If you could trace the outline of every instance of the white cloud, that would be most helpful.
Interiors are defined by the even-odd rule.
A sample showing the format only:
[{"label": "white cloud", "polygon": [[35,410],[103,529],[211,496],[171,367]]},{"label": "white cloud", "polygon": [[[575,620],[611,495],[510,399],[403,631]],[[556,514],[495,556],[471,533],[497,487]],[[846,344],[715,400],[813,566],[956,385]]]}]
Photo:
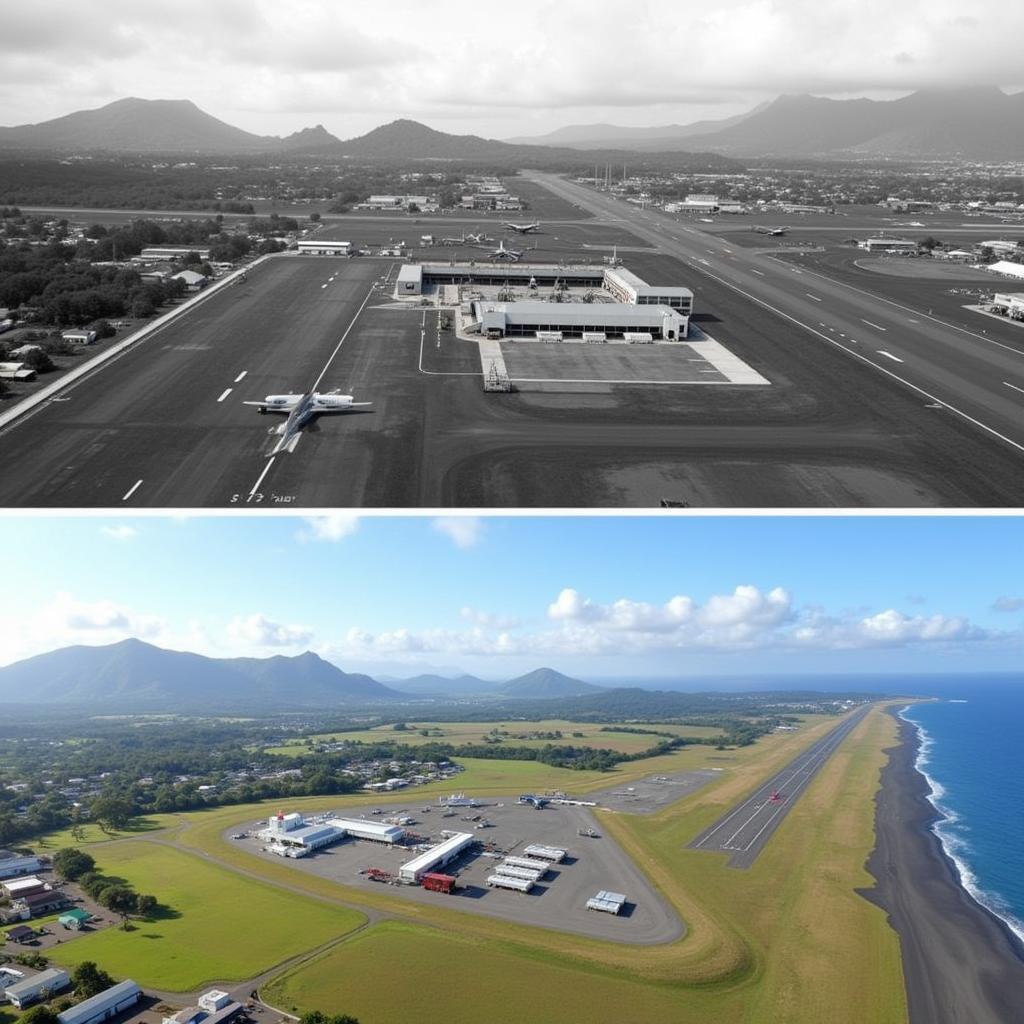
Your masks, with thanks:
[{"label": "white cloud", "polygon": [[466,550],[477,546],[483,538],[484,532],[484,521],[477,517],[452,515],[434,519],[432,525],[435,530],[447,536],[458,548]]},{"label": "white cloud", "polygon": [[260,613],[255,613],[245,617],[237,616],[228,624],[227,633],[230,638],[244,645],[249,644],[261,647],[290,647],[308,645],[314,634],[310,627],[292,624],[284,624],[273,621]]},{"label": "white cloud", "polygon": [[101,533],[108,537],[117,540],[129,540],[135,538],[138,534],[138,530],[134,527],[127,525],[119,525],[115,526],[107,526],[101,527]]},{"label": "white cloud", "polygon": [[977,642],[998,637],[960,617],[943,615],[909,616],[893,608],[869,614],[853,610],[830,616],[817,606],[796,607],[790,593],[781,586],[766,590],[742,584],[729,593],[710,596],[702,603],[690,596],[676,595],[660,605],[626,598],[604,604],[591,600],[573,588],[564,588],[546,608],[548,626],[530,629],[521,621],[464,607],[459,616],[471,626],[465,629],[395,630],[374,633],[361,629],[351,629],[336,652],[343,657],[408,656],[412,661],[420,654],[480,656],[633,655],[675,651],[728,652],[758,650],[843,650]]},{"label": "white cloud", "polygon": [[336,542],[354,534],[358,530],[361,518],[357,515],[346,513],[330,513],[328,514],[305,518],[306,529],[300,533],[300,539],[305,540]]},{"label": "white cloud", "polygon": [[1024,610],[1024,597],[1017,597],[1004,595],[996,598],[992,605],[994,611],[1011,613],[1017,611]]}]

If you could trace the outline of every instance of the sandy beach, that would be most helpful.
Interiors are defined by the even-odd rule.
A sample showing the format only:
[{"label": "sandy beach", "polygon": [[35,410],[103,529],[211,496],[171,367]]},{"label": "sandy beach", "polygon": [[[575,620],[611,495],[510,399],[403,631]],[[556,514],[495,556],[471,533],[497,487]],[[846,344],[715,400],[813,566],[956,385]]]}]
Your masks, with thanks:
[{"label": "sandy beach", "polygon": [[900,937],[910,1024],[1007,1024],[1024,1021],[1024,948],[1016,936],[1000,919],[976,902],[961,884],[956,866],[945,854],[938,838],[929,828],[939,817],[928,800],[928,782],[915,766],[919,743],[917,728],[898,717],[901,738],[881,776],[882,784],[876,799],[876,846],[866,865],[878,883],[861,894],[887,911],[891,923]]}]

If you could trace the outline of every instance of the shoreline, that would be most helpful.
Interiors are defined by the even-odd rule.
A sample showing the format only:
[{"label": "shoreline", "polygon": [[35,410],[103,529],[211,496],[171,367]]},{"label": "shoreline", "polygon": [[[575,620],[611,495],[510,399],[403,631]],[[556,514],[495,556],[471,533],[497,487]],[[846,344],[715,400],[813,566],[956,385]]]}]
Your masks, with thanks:
[{"label": "shoreline", "polygon": [[888,709],[899,725],[899,740],[881,774],[881,785],[875,800],[876,845],[865,865],[876,881],[875,887],[858,892],[885,911],[900,940],[909,1021],[913,1024],[1003,1024],[1024,1018],[1024,945],[1007,923],[975,899],[963,884],[959,870],[932,827],[944,818],[928,798],[931,791],[926,777],[917,766],[921,743],[920,729],[893,708]]}]

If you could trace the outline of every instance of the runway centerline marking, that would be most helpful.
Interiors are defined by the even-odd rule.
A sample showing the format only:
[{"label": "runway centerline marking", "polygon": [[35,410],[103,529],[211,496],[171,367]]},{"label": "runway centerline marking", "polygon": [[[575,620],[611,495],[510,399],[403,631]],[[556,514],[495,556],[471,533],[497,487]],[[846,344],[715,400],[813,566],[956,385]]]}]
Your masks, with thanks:
[{"label": "runway centerline marking", "polygon": [[817,302],[822,302],[822,299],[810,293],[805,293],[808,297]]},{"label": "runway centerline marking", "polygon": [[1024,388],[1015,385],[1005,381],[1004,380],[1003,384],[1008,387],[1014,390],[1019,392],[1024,393]]},{"label": "runway centerline marking", "polygon": [[271,456],[267,464],[254,485],[253,486],[248,495],[248,499],[251,499],[255,494],[269,471],[277,456]]},{"label": "runway centerline marking", "polygon": [[139,488],[143,481],[140,478],[124,495],[122,498],[122,501],[127,501],[135,492]]},{"label": "runway centerline marking", "polygon": [[891,360],[903,364],[904,360],[885,350],[877,350],[878,354],[886,357]]},{"label": "runway centerline marking", "polygon": [[242,381],[247,374],[247,370],[244,370],[235,378],[234,383],[238,383]]},{"label": "runway centerline marking", "polygon": [[229,387],[218,397],[217,402],[220,403],[222,402],[229,396],[233,389]]},{"label": "runway centerline marking", "polygon": [[866,324],[871,327],[883,332],[887,332],[887,328],[881,326],[871,321],[862,318],[862,322]]}]

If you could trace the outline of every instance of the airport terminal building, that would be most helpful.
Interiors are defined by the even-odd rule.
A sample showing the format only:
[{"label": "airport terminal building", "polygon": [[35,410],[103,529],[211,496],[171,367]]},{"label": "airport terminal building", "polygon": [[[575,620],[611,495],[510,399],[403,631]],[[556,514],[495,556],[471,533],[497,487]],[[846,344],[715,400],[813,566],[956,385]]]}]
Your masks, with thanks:
[{"label": "airport terminal building", "polygon": [[[526,300],[494,301],[476,296],[461,306],[468,327],[490,338],[533,338],[544,341],[581,340],[590,342],[617,341],[639,342],[676,341],[687,338],[693,303],[693,290],[680,286],[652,286],[625,268],[588,265],[564,266],[549,264],[486,264],[426,263],[405,265],[400,270],[396,286],[396,297],[415,297],[443,286],[518,288],[538,294]],[[540,292],[559,288],[594,292],[593,301],[542,301]]]}]

